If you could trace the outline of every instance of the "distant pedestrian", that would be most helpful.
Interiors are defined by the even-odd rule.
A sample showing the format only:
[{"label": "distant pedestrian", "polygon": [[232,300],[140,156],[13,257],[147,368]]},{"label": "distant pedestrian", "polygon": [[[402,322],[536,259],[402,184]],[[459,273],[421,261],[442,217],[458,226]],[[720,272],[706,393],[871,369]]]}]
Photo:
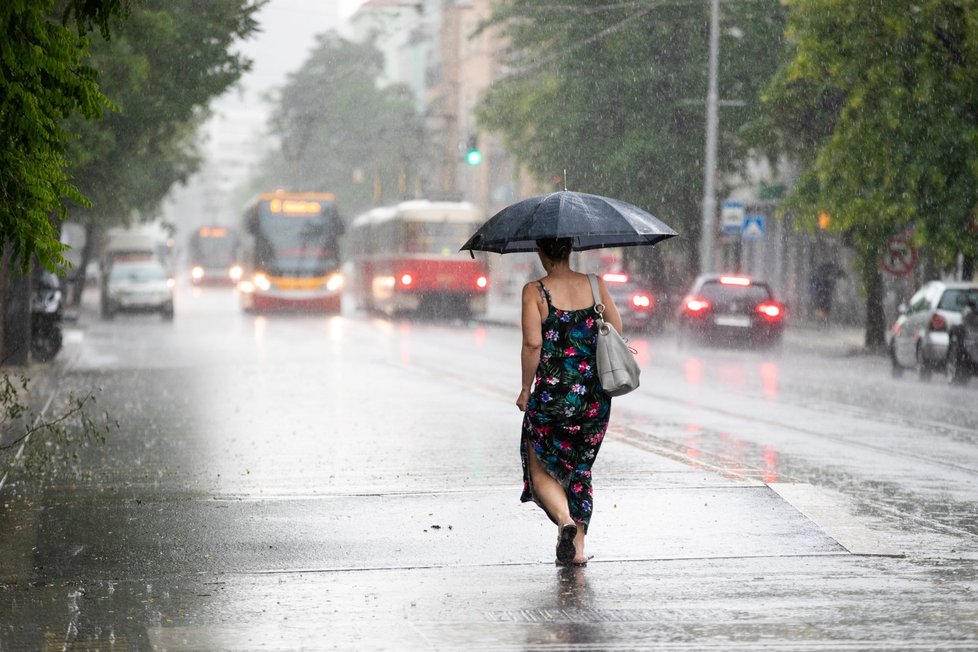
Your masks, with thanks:
[{"label": "distant pedestrian", "polygon": [[845,275],[841,268],[833,262],[824,262],[816,267],[811,279],[812,305],[815,318],[821,324],[828,324],[831,316],[834,293],[837,280]]},{"label": "distant pedestrian", "polygon": [[[524,286],[522,293],[522,387],[516,404],[524,414],[520,447],[524,484],[521,501],[534,501],[558,527],[556,562],[562,565],[585,565],[587,560],[583,544],[593,509],[591,470],[606,431],[610,414],[611,398],[604,393],[598,378],[595,352],[597,333],[593,297],[588,276],[571,270],[569,262],[572,245],[571,238],[537,240],[538,254],[547,275]],[[621,332],[621,317],[603,281],[599,279],[600,297],[605,306],[604,319]]]}]

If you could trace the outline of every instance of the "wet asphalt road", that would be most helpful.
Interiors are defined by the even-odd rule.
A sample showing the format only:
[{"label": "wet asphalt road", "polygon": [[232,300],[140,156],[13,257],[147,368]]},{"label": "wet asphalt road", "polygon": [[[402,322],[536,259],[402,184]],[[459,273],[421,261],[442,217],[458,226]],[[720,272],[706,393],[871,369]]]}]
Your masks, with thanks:
[{"label": "wet asphalt road", "polygon": [[230,290],[181,288],[173,324],[148,315],[98,321],[91,292],[56,366],[58,395],[100,385],[99,405],[122,424],[103,445],[83,450],[79,477],[66,474],[41,486],[19,478],[0,492],[0,650],[484,649],[489,650],[781,650],[978,649],[978,390],[890,379],[885,360],[794,334],[779,353],[676,348],[671,335],[634,338],[644,370],[641,390],[615,401],[611,427],[595,468],[596,511],[587,547],[594,558],[584,570],[554,568],[554,529],[534,506],[519,504],[518,330],[494,324],[390,321],[350,312],[338,317],[241,315]]}]

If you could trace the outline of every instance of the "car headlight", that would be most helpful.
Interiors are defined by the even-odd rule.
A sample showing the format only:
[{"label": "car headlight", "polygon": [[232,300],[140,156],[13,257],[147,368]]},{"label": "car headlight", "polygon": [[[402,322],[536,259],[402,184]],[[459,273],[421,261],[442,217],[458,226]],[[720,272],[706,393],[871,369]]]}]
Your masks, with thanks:
[{"label": "car headlight", "polygon": [[231,280],[236,282],[240,280],[243,272],[242,268],[238,265],[235,265],[230,268],[228,273]]},{"label": "car headlight", "polygon": [[191,271],[191,275],[194,280],[201,280],[204,276],[204,269],[199,266],[194,266]]}]

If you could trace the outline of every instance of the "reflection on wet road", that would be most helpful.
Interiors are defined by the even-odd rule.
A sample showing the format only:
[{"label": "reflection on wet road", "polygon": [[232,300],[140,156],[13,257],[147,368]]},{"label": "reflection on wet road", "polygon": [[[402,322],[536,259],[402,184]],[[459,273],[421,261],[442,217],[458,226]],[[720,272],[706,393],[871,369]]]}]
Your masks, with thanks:
[{"label": "reflection on wet road", "polygon": [[243,315],[229,292],[182,292],[173,324],[139,316],[102,323],[90,313],[80,322],[61,389],[104,386],[103,408],[118,416],[123,428],[103,446],[83,451],[84,476],[63,476],[40,487],[22,483],[3,497],[0,590],[0,649],[460,649],[649,649],[668,641],[671,649],[857,649],[858,642],[963,649],[978,642],[976,512],[978,489],[978,416],[961,389],[892,380],[882,359],[869,356],[830,357],[790,346],[771,352],[677,348],[669,334],[632,339],[643,365],[643,387],[615,401],[611,428],[595,468],[595,518],[587,547],[597,556],[584,570],[553,567],[553,528],[534,508],[519,505],[518,427],[519,333],[515,328],[464,322],[386,320],[350,311],[340,316]]}]

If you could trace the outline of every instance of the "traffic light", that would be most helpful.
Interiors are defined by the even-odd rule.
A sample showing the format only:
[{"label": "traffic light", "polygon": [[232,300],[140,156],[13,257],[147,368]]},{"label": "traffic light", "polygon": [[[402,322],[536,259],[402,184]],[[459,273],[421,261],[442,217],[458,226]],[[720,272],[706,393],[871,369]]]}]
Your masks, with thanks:
[{"label": "traffic light", "polygon": [[476,166],[480,164],[482,159],[482,155],[478,147],[477,137],[473,135],[468,138],[465,159],[466,163],[471,166]]}]

